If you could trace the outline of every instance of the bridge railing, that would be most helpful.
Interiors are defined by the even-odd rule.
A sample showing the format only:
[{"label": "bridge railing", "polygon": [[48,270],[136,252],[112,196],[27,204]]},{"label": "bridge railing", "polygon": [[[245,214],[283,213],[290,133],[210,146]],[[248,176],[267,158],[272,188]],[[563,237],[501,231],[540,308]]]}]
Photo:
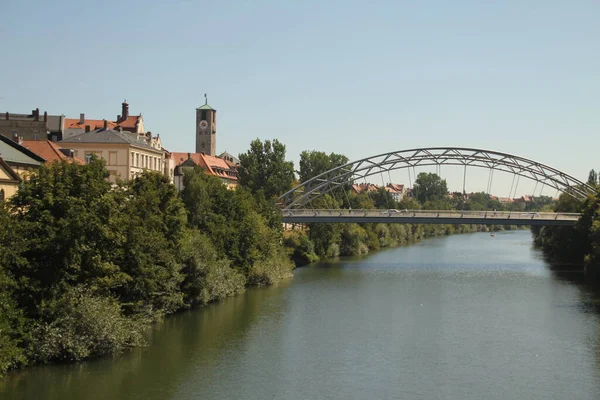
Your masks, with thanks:
[{"label": "bridge railing", "polygon": [[341,217],[345,216],[366,217],[380,217],[421,218],[438,218],[442,219],[446,218],[493,219],[515,219],[522,220],[526,219],[539,220],[564,220],[573,221],[578,220],[581,214],[577,213],[532,212],[499,211],[439,210],[401,210],[391,209],[387,210],[375,209],[287,209],[283,211],[283,217]]}]

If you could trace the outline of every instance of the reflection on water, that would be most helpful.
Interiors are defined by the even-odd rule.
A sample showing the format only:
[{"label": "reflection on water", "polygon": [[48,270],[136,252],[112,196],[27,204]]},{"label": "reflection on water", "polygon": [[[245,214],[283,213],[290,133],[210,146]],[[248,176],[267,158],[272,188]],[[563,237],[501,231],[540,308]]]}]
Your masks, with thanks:
[{"label": "reflection on water", "polygon": [[378,398],[467,399],[547,398],[600,399],[600,295],[597,287],[580,281],[576,275],[551,271],[532,245],[529,231],[499,233],[494,238],[485,233],[436,238],[411,246],[381,251],[366,258],[345,259],[298,269],[294,279],[270,288],[253,289],[241,296],[201,309],[182,313],[169,318],[150,333],[150,345],[115,358],[70,365],[38,367],[12,374],[0,384],[0,399],[238,399]]}]

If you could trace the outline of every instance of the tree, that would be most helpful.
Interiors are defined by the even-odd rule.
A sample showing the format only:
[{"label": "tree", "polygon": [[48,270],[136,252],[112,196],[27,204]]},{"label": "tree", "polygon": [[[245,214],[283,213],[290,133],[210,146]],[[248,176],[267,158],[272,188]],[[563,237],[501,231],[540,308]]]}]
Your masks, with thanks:
[{"label": "tree", "polygon": [[294,178],[294,173],[293,162],[285,160],[285,146],[276,139],[272,141],[267,140],[263,143],[258,139],[251,142],[250,149],[245,153],[239,155],[240,162],[239,173],[239,185],[247,187],[253,194],[262,189],[267,198],[275,197],[282,194],[291,189]]},{"label": "tree", "polygon": [[598,184],[598,176],[597,172],[593,169],[591,170],[590,170],[587,183],[590,185],[594,186]]},{"label": "tree", "polygon": [[446,180],[442,180],[436,173],[420,173],[415,181],[413,192],[416,199],[422,204],[428,201],[435,201],[445,198],[448,192]]},{"label": "tree", "polygon": [[178,254],[186,225],[187,216],[182,202],[175,187],[164,174],[154,172],[144,172],[134,180],[130,181],[121,193],[125,195],[122,225],[124,229],[122,250],[116,252],[121,270],[129,278],[116,291],[122,302],[126,303],[130,311],[137,312],[149,310],[160,315],[174,312],[183,305],[183,297],[179,289],[180,284],[183,279]]},{"label": "tree", "polygon": [[300,154],[300,158],[299,167],[300,165],[299,178],[300,182],[304,182],[325,172],[348,163],[348,158],[341,154],[332,153],[328,156],[325,152],[317,151],[304,151]]},{"label": "tree", "polygon": [[122,276],[115,262],[114,254],[121,240],[121,213],[107,180],[108,174],[102,161],[94,158],[87,165],[79,165],[75,163],[57,162],[43,166],[23,182],[17,194],[11,198],[10,204],[24,241],[21,256],[28,262],[19,264],[11,263],[8,267],[17,283],[17,299],[28,315],[35,318],[44,313],[44,308],[51,307],[54,301],[62,296],[69,287],[83,282],[101,290],[108,290],[122,283]]}]

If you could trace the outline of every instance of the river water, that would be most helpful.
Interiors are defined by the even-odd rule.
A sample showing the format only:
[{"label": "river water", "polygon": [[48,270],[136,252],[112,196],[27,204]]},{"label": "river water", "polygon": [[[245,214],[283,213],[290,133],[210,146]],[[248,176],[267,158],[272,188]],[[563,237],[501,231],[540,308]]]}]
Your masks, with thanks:
[{"label": "river water", "polygon": [[0,399],[8,399],[413,399],[600,399],[600,295],[597,290],[551,271],[533,246],[529,231],[499,232],[496,237],[481,233],[429,239],[415,245],[381,251],[367,257],[324,263],[297,269],[294,278],[274,287],[249,290],[243,295],[217,304],[169,317],[150,334],[149,346],[118,356],[79,364],[36,367],[12,374],[0,383]]}]

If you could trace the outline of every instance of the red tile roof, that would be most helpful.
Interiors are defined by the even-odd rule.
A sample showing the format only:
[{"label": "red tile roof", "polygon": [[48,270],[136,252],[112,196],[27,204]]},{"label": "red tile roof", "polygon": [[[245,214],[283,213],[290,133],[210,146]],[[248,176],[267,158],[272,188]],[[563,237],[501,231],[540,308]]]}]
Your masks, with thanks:
[{"label": "red tile roof", "polygon": [[[80,125],[80,119],[75,119],[65,118],[64,123],[64,129],[80,129],[84,130],[86,125],[90,125],[90,130],[100,129],[104,128],[104,120],[100,120],[84,119],[84,123]],[[113,129],[118,125],[111,121],[107,121],[108,127],[109,129]]]},{"label": "red tile roof", "polygon": [[235,171],[223,160],[219,158],[200,153],[171,152],[171,157],[175,161],[175,165],[179,165],[188,159],[188,155],[191,160],[197,165],[204,168],[206,170],[212,175],[233,180],[237,180],[237,174],[229,176],[228,171]]},{"label": "red tile roof", "polygon": [[115,122],[116,126],[120,126],[124,129],[137,129],[137,124],[138,126],[139,122],[141,116],[130,116],[124,120],[118,121]]},{"label": "red tile roof", "polygon": [[25,147],[34,153],[43,158],[48,162],[66,160],[75,162],[81,164],[86,164],[83,160],[77,157],[70,158],[61,152],[59,146],[52,142],[47,140],[43,141],[25,140],[22,144],[23,147]]}]

